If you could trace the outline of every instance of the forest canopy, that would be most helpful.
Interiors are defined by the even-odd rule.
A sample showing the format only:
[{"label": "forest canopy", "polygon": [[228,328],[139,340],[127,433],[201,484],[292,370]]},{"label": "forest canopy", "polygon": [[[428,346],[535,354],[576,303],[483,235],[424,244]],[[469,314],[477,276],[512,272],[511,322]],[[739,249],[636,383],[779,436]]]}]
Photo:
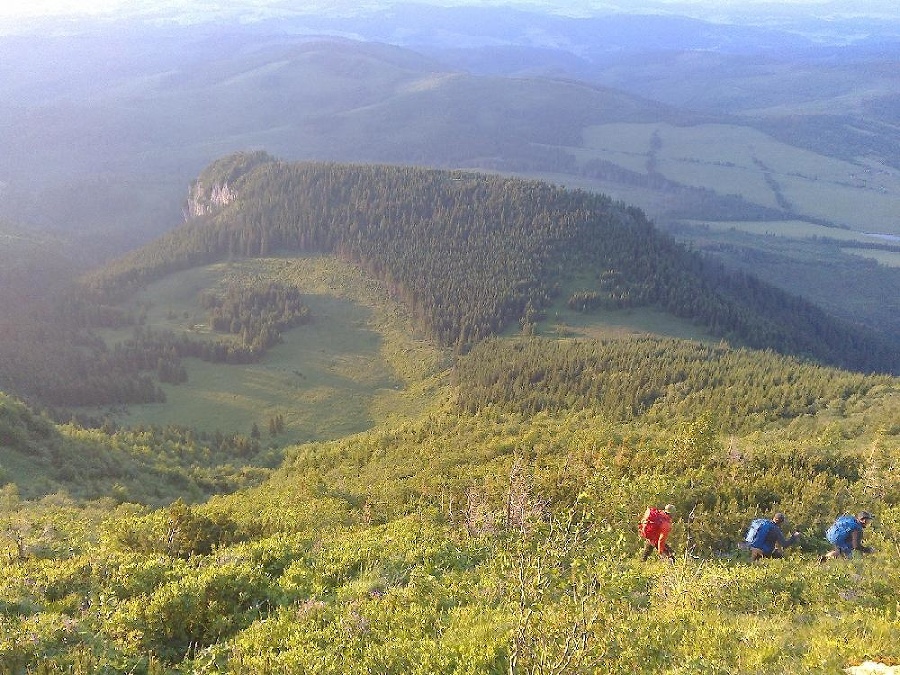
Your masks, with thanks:
[{"label": "forest canopy", "polygon": [[280,162],[263,153],[238,154],[216,161],[196,179],[189,198],[188,221],[154,243],[118,261],[89,279],[89,288],[106,302],[170,272],[227,258],[264,256],[275,253],[335,253],[389,284],[398,298],[411,308],[428,335],[462,353],[481,340],[513,326],[531,324],[574,277],[594,280],[570,301],[585,308],[652,306],[689,320],[738,345],[772,350],[866,372],[898,372],[900,349],[842,323],[807,302],[743,273],[732,273],[658,231],[640,209],[615,202],[605,196],[534,181],[463,172],[392,166]]}]

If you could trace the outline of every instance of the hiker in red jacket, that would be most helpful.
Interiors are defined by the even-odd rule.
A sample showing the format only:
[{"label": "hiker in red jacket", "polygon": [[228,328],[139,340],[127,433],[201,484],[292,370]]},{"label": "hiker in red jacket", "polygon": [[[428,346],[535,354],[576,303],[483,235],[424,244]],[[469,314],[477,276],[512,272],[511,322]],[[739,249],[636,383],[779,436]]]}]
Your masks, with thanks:
[{"label": "hiker in red jacket", "polygon": [[672,525],[672,515],[675,511],[675,505],[667,504],[662,511],[654,507],[649,507],[640,522],[638,530],[640,535],[645,541],[644,549],[642,555],[642,560],[646,561],[653,550],[657,550],[660,557],[674,562],[674,554],[667,541]]}]

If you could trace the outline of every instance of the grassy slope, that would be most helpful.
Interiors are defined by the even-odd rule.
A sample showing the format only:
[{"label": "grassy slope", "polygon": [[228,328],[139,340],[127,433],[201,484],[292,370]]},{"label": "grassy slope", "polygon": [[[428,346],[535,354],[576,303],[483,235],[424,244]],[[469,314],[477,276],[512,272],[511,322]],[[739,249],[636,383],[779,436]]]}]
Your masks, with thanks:
[{"label": "grassy slope", "polygon": [[[422,394],[433,387],[429,380],[449,358],[423,340],[412,337],[412,324],[404,309],[388,298],[386,291],[369,277],[332,257],[264,258],[218,264],[176,273],[151,284],[128,301],[126,308],[146,306],[146,327],[199,338],[222,339],[208,332],[199,299],[200,293],[240,280],[263,278],[299,286],[311,308],[313,322],[286,332],[284,343],[275,347],[258,364],[222,365],[187,358],[188,382],[178,385],[162,384],[168,398],[164,404],[131,405],[124,409],[82,409],[84,413],[105,415],[118,424],[129,426],[141,424],[189,426],[203,431],[249,434],[254,422],[263,433],[263,440],[282,446],[293,443],[336,438],[364,430],[389,417],[416,416],[423,403]],[[652,309],[600,310],[585,314],[566,308],[564,291],[536,327],[536,334],[561,337],[622,337],[652,334],[691,339],[713,339],[692,323]],[[285,432],[270,440],[266,434],[268,418],[281,414],[285,420]],[[105,331],[104,338],[111,344],[128,337],[131,330]],[[581,288],[575,279],[570,290]]]},{"label": "grassy slope", "polygon": [[[871,657],[891,663],[900,658],[896,611],[896,472],[881,463],[900,452],[896,426],[886,434],[874,431],[897,412],[897,391],[880,393],[842,414],[730,439],[706,438],[690,429],[611,424],[589,410],[528,418],[489,411],[464,416],[436,401],[414,419],[390,422],[349,438],[297,446],[269,482],[178,517],[183,528],[204,517],[235,528],[244,540],[186,560],[165,552],[175,509],[145,514],[126,508],[105,512],[56,499],[25,505],[6,492],[0,508],[31,554],[9,566],[0,584],[0,663],[22,668],[41,662],[47,666],[159,673],[391,672],[506,673],[514,656],[520,667],[545,668],[568,656],[570,673],[796,672],[829,673]],[[804,534],[804,549],[782,560],[751,567],[727,548],[713,557],[706,546],[719,535],[736,542],[747,519],[772,506],[739,495],[754,482],[762,495],[776,484],[782,507]],[[823,566],[814,562],[830,513],[862,503],[879,512],[879,521],[867,537],[878,553],[852,563]],[[634,522],[646,502],[677,501],[680,515],[671,538],[680,554],[676,565],[637,561]],[[842,456],[867,458],[874,470],[863,483],[838,481],[840,495],[830,493],[829,463]],[[789,455],[788,470],[769,478],[739,468]],[[703,446],[704,465],[672,452],[690,439]],[[690,509],[698,558],[684,555]],[[822,478],[807,483],[804,466],[818,456]],[[1,539],[4,554],[16,558],[13,538]],[[508,528],[509,503],[523,524]],[[216,537],[208,523],[200,536]]]},{"label": "grassy slope", "polygon": [[[245,365],[215,365],[195,359],[187,359],[188,383],[164,386],[167,403],[130,406],[126,412],[113,413],[112,418],[122,424],[186,425],[204,430],[249,434],[254,422],[265,435],[268,419],[280,414],[284,418],[285,432],[273,440],[279,444],[338,437],[360,431],[391,414],[415,413],[419,405],[413,385],[421,380],[423,372],[433,370],[442,356],[423,341],[414,339],[410,319],[387,295],[385,289],[356,270],[331,258],[303,258],[265,259],[221,264],[189,270],[162,279],[132,298],[131,303],[149,305],[146,324],[151,328],[189,334],[193,338],[211,337],[198,299],[202,291],[261,277],[300,287],[313,314],[312,323],[286,332],[284,343],[271,350],[260,363]],[[106,335],[111,342],[129,336],[127,330]]]},{"label": "grassy slope", "polygon": [[[0,585],[0,666],[12,669],[56,668],[48,672],[235,673],[321,672],[328,673],[506,673],[513,658],[520,668],[548,669],[562,658],[571,673],[801,672],[830,673],[870,657],[892,663],[900,659],[895,607],[897,526],[898,388],[888,386],[817,415],[726,438],[710,433],[702,414],[676,424],[611,424],[601,411],[581,410],[525,417],[489,409],[472,415],[458,412],[441,353],[409,335],[409,321],[381,290],[357,272],[328,258],[268,259],[204,267],[162,280],[147,290],[150,324],[173,327],[199,324],[194,298],[199,290],[230,279],[269,275],[333,300],[321,300],[349,346],[374,366],[375,378],[354,356],[350,380],[368,393],[359,418],[372,429],[344,436],[340,421],[326,440],[289,447],[283,465],[263,483],[185,511],[176,506],[153,512],[112,501],[74,502],[61,495],[23,503],[9,486],[0,491],[0,552],[7,564]],[[787,510],[804,543],[785,560],[751,567],[732,549],[748,519],[774,508]],[[880,518],[866,539],[878,552],[865,560],[822,567],[813,559],[825,547],[820,535],[834,513],[864,505]],[[634,521],[647,503],[676,501],[680,515],[671,538],[680,555],[675,566],[637,561]],[[275,370],[298,367],[314,372],[297,344],[313,345],[300,327],[262,364]],[[347,374],[340,338],[312,346],[327,364],[321,380]],[[561,310],[560,320],[577,333],[609,332],[609,316],[595,325]],[[380,387],[385,371],[403,390]],[[190,375],[211,386],[191,363]],[[230,381],[233,366],[216,367]],[[687,554],[690,533],[697,558]],[[2,461],[9,477],[18,469]]]},{"label": "grassy slope", "polygon": [[[523,668],[565,656],[566,635],[587,637],[570,670],[621,672],[833,672],[869,657],[898,662],[896,531],[896,500],[897,395],[856,402],[857,409],[804,419],[768,433],[717,440],[729,458],[838,453],[867,458],[874,480],[833,495],[818,482],[798,484],[789,514],[809,534],[809,550],[788,560],[751,568],[739,560],[683,557],[675,567],[633,561],[633,520],[648,501],[678,500],[683,514],[701,497],[712,497],[697,526],[727,528],[733,539],[758,505],[745,500],[716,502],[730,481],[714,482],[673,462],[639,480],[618,478],[606,472],[638,451],[666,458],[682,430],[615,427],[590,414],[527,419],[489,414],[469,417],[430,404],[433,395],[447,394],[429,378],[441,370],[439,356],[420,342],[398,338],[382,341],[383,359],[406,385],[409,396],[387,392],[382,408],[409,410],[408,420],[393,419],[354,437],[296,447],[282,471],[263,487],[209,504],[206,513],[227,512],[254,533],[249,544],[224,546],[217,554],[185,560],[141,550],[125,536],[131,526],[149,546],[165,540],[165,511],[144,521],[103,507],[81,508],[61,500],[21,505],[8,490],[3,493],[5,575],[0,583],[0,658],[4,666],[69,669],[149,672],[149,651],[173,646],[166,658],[181,659],[194,639],[196,660],[181,669],[194,672],[280,672],[292,668],[328,672],[507,671],[510,654],[518,653]],[[569,504],[558,494],[582,494],[598,524],[574,547],[554,539],[538,526],[522,539],[492,528],[502,519],[516,454],[535,457],[535,482],[525,494],[538,513],[545,498],[564,513]],[[823,526],[833,511],[871,503],[881,516],[869,539],[879,550],[873,558],[825,568],[812,562]],[[334,271],[313,274],[323,292],[346,291],[345,278]],[[374,318],[387,326],[391,318],[374,310],[350,315],[357,326]],[[14,562],[16,532],[30,548],[27,560]],[[172,307],[191,309],[189,298],[170,294]],[[684,525],[677,525],[674,540],[683,551]],[[232,608],[244,592],[253,602]]]}]

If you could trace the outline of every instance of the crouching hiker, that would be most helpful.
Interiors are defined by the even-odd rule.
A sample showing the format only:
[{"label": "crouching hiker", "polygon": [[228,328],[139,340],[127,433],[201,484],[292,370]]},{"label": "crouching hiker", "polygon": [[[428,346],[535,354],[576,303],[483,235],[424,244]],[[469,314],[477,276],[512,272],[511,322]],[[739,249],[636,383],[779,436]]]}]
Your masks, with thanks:
[{"label": "crouching hiker", "polygon": [[875,517],[867,511],[862,511],[855,516],[847,514],[838,517],[827,531],[825,538],[833,546],[833,550],[820,558],[821,561],[837,558],[851,558],[855,550],[861,553],[872,553],[872,548],[862,545],[863,531]]},{"label": "crouching hiker", "polygon": [[674,554],[667,541],[672,525],[672,515],[675,511],[675,505],[668,504],[661,510],[655,507],[649,507],[640,522],[638,529],[639,534],[645,541],[642,558],[645,562],[655,548],[660,557],[674,562]]},{"label": "crouching hiker", "polygon": [[754,519],[750,524],[745,539],[749,552],[751,562],[755,562],[763,558],[782,558],[784,554],[784,549],[796,543],[801,534],[795,531],[789,538],[785,537],[781,528],[786,522],[786,516],[779,512],[773,515],[771,519],[761,518]]}]

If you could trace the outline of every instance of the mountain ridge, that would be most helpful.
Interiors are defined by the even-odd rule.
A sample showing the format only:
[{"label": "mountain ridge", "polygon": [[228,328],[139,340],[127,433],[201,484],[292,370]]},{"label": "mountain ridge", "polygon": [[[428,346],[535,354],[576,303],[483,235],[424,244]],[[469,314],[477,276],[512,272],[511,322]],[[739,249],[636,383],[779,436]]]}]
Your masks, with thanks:
[{"label": "mountain ridge", "polygon": [[[192,210],[205,213],[112,265],[88,281],[95,292],[118,293],[171,271],[232,256],[256,256],[278,251],[333,253],[355,262],[392,286],[437,341],[461,350],[516,323],[528,330],[568,282],[570,306],[597,307],[657,306],[707,326],[712,333],[755,348],[769,348],[846,367],[893,372],[897,367],[889,345],[854,331],[800,299],[761,283],[750,275],[729,273],[656,231],[639,209],[612,202],[609,198],[532,181],[469,173],[384,165],[350,165],[279,161],[262,152],[236,154],[211,163],[192,185]],[[207,203],[216,194],[219,204]]]}]

